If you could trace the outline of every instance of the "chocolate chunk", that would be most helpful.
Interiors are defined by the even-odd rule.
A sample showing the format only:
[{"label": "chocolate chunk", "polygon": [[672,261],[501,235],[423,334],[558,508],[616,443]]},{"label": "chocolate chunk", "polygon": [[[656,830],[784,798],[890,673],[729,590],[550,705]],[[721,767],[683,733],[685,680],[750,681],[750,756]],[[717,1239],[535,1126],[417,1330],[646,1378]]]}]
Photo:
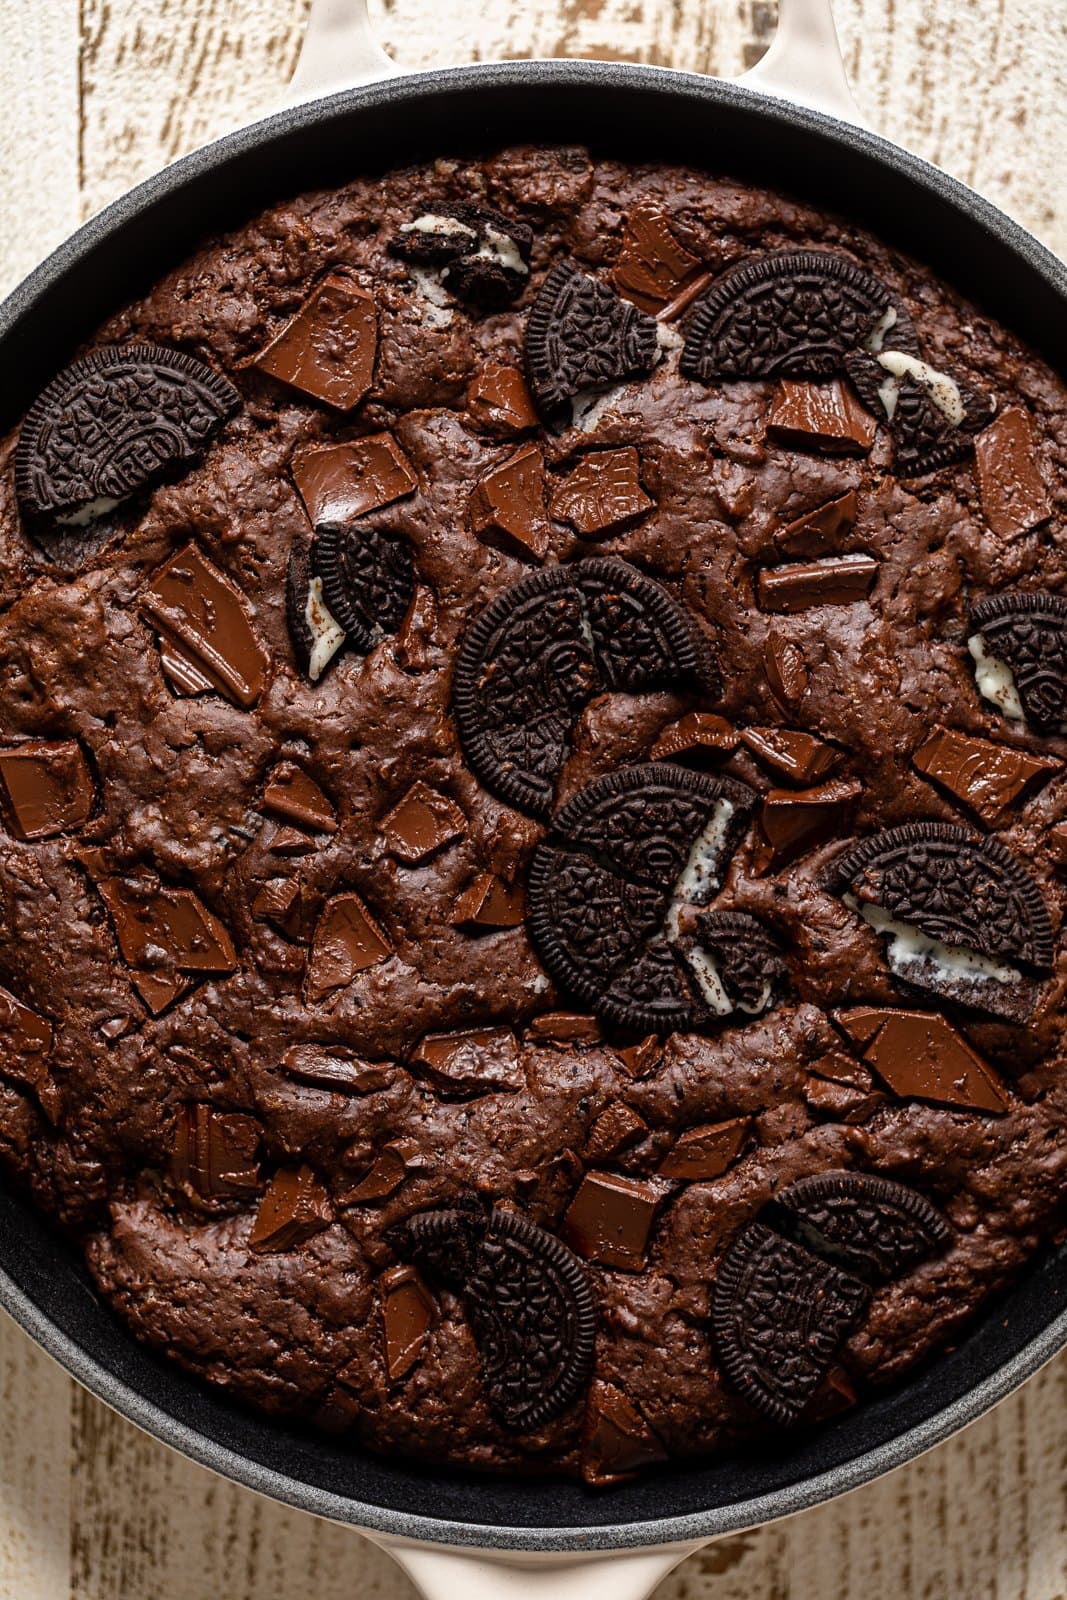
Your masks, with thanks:
[{"label": "chocolate chunk", "polygon": [[619,254],[612,270],[614,283],[624,296],[647,312],[655,312],[676,298],[682,288],[701,272],[701,261],[682,245],[671,230],[668,217],[654,204],[641,203],[627,215]]},{"label": "chocolate chunk", "polygon": [[871,1291],[857,1278],[829,1264],[759,1222],[753,1222],[735,1238],[721,1264],[712,1291],[712,1326],[719,1359],[731,1382],[758,1412],[775,1423],[786,1426],[799,1418],[833,1362],[836,1352],[867,1309]]},{"label": "chocolate chunk", "polygon": [[656,320],[662,324],[669,324],[680,319],[693,303],[703,295],[713,281],[713,273],[703,271],[682,288],[675,297],[658,312]]},{"label": "chocolate chunk", "polygon": [[509,929],[522,925],[525,913],[525,895],[522,885],[509,883],[491,873],[481,873],[474,878],[456,904],[453,924],[471,931]]},{"label": "chocolate chunk", "polygon": [[255,704],[264,689],[269,661],[267,651],[254,630],[251,609],[244,594],[231,580],[208,561],[191,541],[158,570],[141,594],[141,605],[160,635],[161,660],[165,670],[183,693],[216,690],[246,710]]},{"label": "chocolate chunk", "polygon": [[708,383],[723,377],[799,376],[824,377],[842,370],[846,353],[865,346],[887,322],[899,332],[908,326],[906,316],[883,283],[850,259],[827,252],[782,252],[750,258],[721,274],[699,305],[691,323],[680,363],[683,376]]},{"label": "chocolate chunk", "polygon": [[393,947],[358,894],[349,892],[336,895],[327,901],[317,924],[308,961],[305,983],[305,996],[308,1003],[316,1004],[338,989],[345,987],[360,973],[388,959],[393,953]]},{"label": "chocolate chunk", "polygon": [[296,1250],[333,1222],[333,1214],[327,1192],[310,1167],[304,1165],[297,1169],[283,1170],[275,1175],[264,1194],[248,1240],[248,1247],[257,1254]]},{"label": "chocolate chunk", "polygon": [[778,777],[802,786],[816,783],[830,772],[840,759],[840,752],[826,742],[800,730],[768,727],[744,729],[740,735],[741,741],[763,765]]},{"label": "chocolate chunk", "polygon": [[551,515],[558,520],[569,522],[584,538],[594,538],[613,532],[650,509],[654,503],[641,486],[639,476],[640,459],[636,448],[627,447],[619,449],[589,452],[581,457],[577,464],[553,490],[550,502]]},{"label": "chocolate chunk", "polygon": [[318,447],[306,451],[293,462],[292,475],[311,522],[316,528],[324,524],[345,524],[413,493],[418,487],[418,479],[410,463],[391,434],[383,432],[342,444]]},{"label": "chocolate chunk", "polygon": [[411,1167],[419,1161],[419,1147],[416,1141],[409,1139],[395,1139],[386,1144],[358,1184],[339,1196],[339,1203],[345,1206],[373,1203],[390,1197],[404,1182]]},{"label": "chocolate chunk", "polygon": [[567,413],[569,400],[586,390],[605,388],[624,379],[650,373],[658,351],[656,321],[620,297],[615,290],[562,261],[547,274],[527,319],[525,341],[526,368],[531,392],[541,414],[550,422]]},{"label": "chocolate chunk", "polygon": [[358,520],[352,523],[324,523],[317,527],[311,551],[311,568],[321,580],[323,600],[331,618],[342,628],[353,647],[365,654],[384,633],[394,633],[400,626],[414,595],[416,576],[411,544],[404,538],[381,530]]},{"label": "chocolate chunk", "polygon": [[744,1116],[718,1123],[694,1127],[681,1134],[673,1146],[662,1159],[657,1170],[662,1177],[687,1181],[708,1181],[720,1176],[737,1160],[751,1132],[752,1118]]},{"label": "chocolate chunk", "polygon": [[251,908],[252,914],[256,919],[270,922],[292,939],[298,936],[302,919],[302,898],[299,885],[291,879],[277,878],[266,882],[253,899]]},{"label": "chocolate chunk", "polygon": [[627,1481],[642,1469],[667,1462],[668,1456],[661,1442],[629,1398],[615,1386],[597,1379],[590,1387],[582,1436],[581,1472],[584,1482],[592,1487],[605,1487]]},{"label": "chocolate chunk", "polygon": [[131,879],[105,878],[97,886],[111,916],[119,948],[125,961],[136,970],[135,982],[153,1013],[161,1010],[187,988],[186,976],[233,973],[238,964],[233,942],[225,927],[192,890],[175,888],[147,875]]},{"label": "chocolate chunk", "polygon": [[95,797],[94,785],[80,745],[75,741],[56,741],[32,740],[0,751],[0,801],[7,824],[16,837],[24,841],[43,839],[78,829],[88,819]]},{"label": "chocolate chunk", "polygon": [[466,822],[463,812],[450,798],[417,780],[398,803],[382,818],[381,829],[389,851],[406,865],[417,865],[463,834]]},{"label": "chocolate chunk", "polygon": [[726,719],[711,713],[691,712],[661,731],[650,751],[650,760],[684,761],[705,755],[718,756],[727,754],[737,747],[738,738],[733,727]]},{"label": "chocolate chunk", "polygon": [[868,555],[858,553],[806,563],[798,563],[762,570],[758,573],[758,602],[761,610],[778,613],[794,613],[818,606],[851,604],[867,598],[878,574],[879,562]]},{"label": "chocolate chunk", "polygon": [[850,390],[838,379],[826,384],[810,384],[785,381],[780,385],[766,423],[766,435],[769,440],[791,448],[808,449],[828,454],[864,455],[872,448],[878,427],[875,418],[857,402]]},{"label": "chocolate chunk", "polygon": [[[975,658],[979,690],[1012,717],[1021,715],[1040,733],[1056,732],[1067,723],[1067,599],[1044,591],[1024,592],[1010,591],[979,602],[970,608],[971,653]],[[999,694],[986,688],[982,677],[995,667],[1006,667],[1016,704],[1005,703],[1003,687]],[[975,637],[982,649],[976,649]]]},{"label": "chocolate chunk", "polygon": [[976,466],[983,514],[992,531],[1001,538],[1014,538],[1044,524],[1052,515],[1053,510],[1039,466],[1029,414],[1019,407],[1009,407],[979,434],[975,442]]},{"label": "chocolate chunk", "polygon": [[83,527],[138,491],[149,487],[191,463],[240,405],[240,395],[226,379],[186,353],[149,344],[107,345],[74,362],[53,380],[34,403],[21,428],[15,460],[15,481],[20,510],[42,547],[51,552],[58,534],[40,529],[40,519]]},{"label": "chocolate chunk", "polygon": [[566,1213],[563,1226],[563,1237],[580,1255],[610,1267],[633,1271],[643,1271],[651,1232],[657,1216],[669,1193],[669,1185],[659,1180],[640,1180],[602,1172],[592,1172],[585,1176]]},{"label": "chocolate chunk", "polygon": [[775,545],[787,557],[815,559],[837,552],[843,535],[851,531],[856,521],[858,510],[858,498],[854,489],[794,520],[774,533]]},{"label": "chocolate chunk", "polygon": [[631,1107],[620,1101],[613,1101],[595,1120],[587,1136],[585,1152],[587,1160],[594,1162],[604,1161],[642,1141],[648,1133],[648,1126],[644,1119]]},{"label": "chocolate chunk", "polygon": [[700,903],[722,879],[724,868],[754,798],[745,786],[663,763],[621,769],[596,781],[564,806],[533,855],[527,885],[529,934],[545,966],[556,981],[605,1020],[620,1027],[660,1032],[687,1027],[703,1015],[703,1005],[691,988],[683,959],[662,937],[675,892]]},{"label": "chocolate chunk", "polygon": [[435,1315],[434,1301],[422,1278],[412,1265],[400,1265],[387,1269],[379,1279],[382,1314],[383,1350],[388,1379],[394,1383],[407,1375],[419,1360]]},{"label": "chocolate chunk", "polygon": [[768,635],[764,647],[764,661],[768,685],[776,701],[787,711],[802,699],[807,689],[809,680],[807,667],[802,653],[797,645],[773,633]]},{"label": "chocolate chunk", "polygon": [[304,830],[288,825],[272,827],[268,825],[263,831],[260,842],[263,848],[274,854],[290,857],[298,857],[313,853],[317,847],[315,841]]},{"label": "chocolate chunk", "polygon": [[473,421],[485,432],[504,437],[537,427],[539,420],[522,373],[517,368],[497,363],[489,363],[476,374],[467,391],[467,410]]},{"label": "chocolate chunk", "polygon": [[311,682],[316,682],[346,641],[345,631],[329,611],[323,596],[321,578],[311,572],[310,549],[301,544],[294,544],[290,551],[287,569],[286,594],[286,614],[289,633],[298,665]]},{"label": "chocolate chunk", "polygon": [[789,1186],[774,1203],[775,1222],[807,1249],[876,1285],[907,1273],[930,1256],[943,1252],[952,1243],[952,1230],[937,1208],[915,1189],[879,1175],[850,1171],[814,1173]]},{"label": "chocolate chunk", "polygon": [[708,971],[706,962],[699,962],[691,949],[688,954],[690,964],[702,979],[702,987],[711,1009],[717,1014],[728,1015],[738,1009],[751,1015],[763,1012],[784,982],[786,970],[780,947],[759,920],[745,913],[714,911],[703,913],[696,918],[693,928],[693,944],[711,960],[712,970]]},{"label": "chocolate chunk", "polygon": [[352,1092],[360,1094],[376,1092],[388,1087],[396,1079],[396,1068],[390,1063],[364,1061],[343,1046],[308,1043],[291,1046],[284,1054],[279,1064],[280,1071],[292,1080],[331,1091]]},{"label": "chocolate chunk", "polygon": [[598,1045],[602,1040],[603,1035],[599,1022],[593,1017],[578,1013],[557,1011],[543,1014],[532,1021],[526,1033],[528,1042],[537,1044],[547,1042],[554,1044],[583,1048]]},{"label": "chocolate chunk", "polygon": [[661,1062],[663,1045],[659,1037],[653,1034],[647,1036],[636,1044],[623,1047],[618,1045],[614,1046],[614,1053],[626,1073],[632,1078],[638,1080],[649,1076]]},{"label": "chocolate chunk", "polygon": [[537,817],[549,814],[557,781],[568,756],[570,732],[586,702],[607,689],[634,693],[661,687],[702,686],[711,693],[715,680],[706,645],[693,619],[661,585],[618,558],[594,558],[528,575],[498,595],[467,630],[458,656],[453,683],[453,708],[466,760],[485,786],[510,804]]},{"label": "chocolate chunk", "polygon": [[769,866],[774,869],[787,865],[805,853],[841,832],[862,791],[862,783],[853,779],[835,779],[822,785],[803,790],[773,789],[765,796],[760,818],[762,832],[770,848]]},{"label": "chocolate chunk", "polygon": [[502,309],[521,293],[528,276],[534,234],[528,225],[514,221],[495,211],[465,203],[443,203],[400,227],[390,244],[391,251],[409,261],[443,268],[442,282],[449,291],[469,304],[488,309]]},{"label": "chocolate chunk", "polygon": [[442,1092],[461,1095],[518,1090],[526,1085],[518,1044],[512,1031],[506,1028],[487,1028],[455,1033],[425,1035],[412,1052],[409,1064]]},{"label": "chocolate chunk", "polygon": [[418,584],[396,635],[394,649],[395,660],[404,671],[417,674],[427,671],[434,662],[434,636],[437,624],[437,606],[432,590]]},{"label": "chocolate chunk", "polygon": [[487,1215],[473,1208],[424,1212],[391,1231],[390,1242],[400,1255],[411,1259],[432,1280],[461,1294],[478,1350],[487,1401],[498,1422],[511,1433],[530,1433],[566,1410],[588,1383],[593,1365],[597,1315],[587,1276],[580,1262],[564,1244],[520,1214],[497,1208]]},{"label": "chocolate chunk", "polygon": [[172,974],[165,976],[144,971],[131,973],[131,983],[152,1016],[158,1016],[192,988],[192,980],[180,974]]},{"label": "chocolate chunk", "polygon": [[0,987],[0,1077],[31,1091],[51,1121],[57,1121],[61,1107],[61,1095],[50,1074],[49,1063],[53,1040],[52,1024],[5,989]]},{"label": "chocolate chunk", "polygon": [[861,1051],[863,1060],[897,1097],[919,1099],[954,1108],[1002,1113],[1009,1109],[1009,1094],[992,1068],[946,1018],[938,1014],[897,1010],[861,1008],[834,1013],[834,1020]]},{"label": "chocolate chunk", "polygon": [[295,315],[252,361],[251,365],[323,404],[349,411],[361,401],[373,382],[378,334],[376,300],[347,273],[333,270],[316,286]]},{"label": "chocolate chunk", "polygon": [[470,497],[470,519],[472,532],[485,543],[498,545],[507,553],[522,559],[543,560],[548,549],[549,531],[544,502],[544,465],[541,450],[534,444],[522,448],[479,480]]},{"label": "chocolate chunk", "polygon": [[1062,769],[1062,763],[1054,759],[1030,755],[1026,751],[1003,746],[950,729],[938,728],[915,752],[911,760],[916,769],[945,789],[989,825],[995,825],[1015,802]]},{"label": "chocolate chunk", "polygon": [[221,1111],[205,1103],[192,1103],[179,1108],[174,1124],[170,1162],[170,1173],[173,1183],[195,1202],[247,1199],[261,1189],[257,1156],[260,1138],[259,1124],[253,1116]]},{"label": "chocolate chunk", "polygon": [[268,776],[263,795],[263,809],[306,828],[329,833],[336,832],[337,822],[333,806],[318,784],[293,761],[281,761],[273,768]]},{"label": "chocolate chunk", "polygon": [[866,1092],[845,1084],[813,1075],[800,1088],[805,1103],[813,1112],[834,1122],[852,1126],[859,1125],[869,1120],[886,1101],[886,1095],[872,1089]]}]

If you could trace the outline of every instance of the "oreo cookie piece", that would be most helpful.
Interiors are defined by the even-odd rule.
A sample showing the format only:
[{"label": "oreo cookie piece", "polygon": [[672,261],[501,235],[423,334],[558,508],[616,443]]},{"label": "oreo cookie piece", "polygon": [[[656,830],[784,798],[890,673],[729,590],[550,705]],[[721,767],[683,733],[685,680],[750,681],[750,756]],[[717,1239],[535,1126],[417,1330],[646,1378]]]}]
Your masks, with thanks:
[{"label": "oreo cookie piece", "polygon": [[901,349],[914,344],[914,331],[903,307],[880,280],[850,259],[827,251],[783,251],[757,256],[723,272],[697,305],[679,364],[683,376],[706,383],[722,378],[827,377],[841,371],[849,351],[880,348],[890,338]]},{"label": "oreo cookie piece", "polygon": [[875,930],[887,938],[890,969],[910,985],[1017,1022],[1026,1018],[1036,1001],[1037,987],[1024,969],[1041,973],[1051,967],[1054,949],[1051,919],[1038,884],[1009,850],[996,839],[977,839],[965,829],[949,824],[917,821],[867,838],[832,862],[825,876],[826,887],[843,896]]},{"label": "oreo cookie piece", "polygon": [[850,381],[866,407],[889,427],[894,439],[893,471],[900,477],[920,477],[965,458],[974,450],[974,435],[991,420],[995,407],[991,398],[955,376],[933,368],[919,358],[917,352],[891,348],[878,354],[855,352],[846,358],[845,367]]},{"label": "oreo cookie piece", "polygon": [[558,262],[545,279],[528,316],[525,337],[525,358],[529,387],[541,414],[552,423],[566,416],[570,399],[586,391],[606,388],[627,378],[646,375],[653,369],[658,347],[656,321],[609,287],[567,262]]},{"label": "oreo cookie piece", "polygon": [[287,567],[286,586],[286,614],[288,628],[296,660],[302,672],[313,682],[317,682],[328,665],[346,643],[345,631],[326,606],[323,596],[321,579],[312,572],[309,546],[296,541],[291,548]]},{"label": "oreo cookie piece", "polygon": [[473,1206],[422,1212],[388,1231],[388,1241],[397,1254],[419,1267],[432,1282],[461,1296],[478,1349],[487,1403],[501,1426],[513,1433],[531,1433],[567,1409],[587,1384],[592,1374],[597,1316],[587,1274],[579,1259],[559,1240],[522,1215],[498,1208],[486,1214]]},{"label": "oreo cookie piece", "polygon": [[403,259],[421,265],[443,268],[441,283],[459,299],[488,309],[502,308],[520,295],[528,277],[533,235],[530,226],[513,221],[492,210],[468,204],[443,203],[400,227],[389,248]]},{"label": "oreo cookie piece", "polygon": [[716,1351],[731,1382],[759,1413],[774,1423],[786,1426],[799,1418],[835,1359],[840,1346],[865,1314],[871,1290],[857,1277],[825,1261],[760,1222],[750,1223],[734,1240],[720,1265],[711,1294],[711,1321]]},{"label": "oreo cookie piece", "polygon": [[879,1175],[848,1171],[813,1174],[788,1187],[776,1200],[772,1208],[776,1223],[801,1245],[871,1283],[880,1284],[910,1272],[917,1264],[945,1250],[951,1243],[954,1231],[936,1207],[915,1189]]},{"label": "oreo cookie piece", "polygon": [[763,1013],[786,977],[786,967],[781,949],[763,923],[747,913],[714,911],[702,913],[695,922],[692,945],[687,957],[691,966],[700,968],[704,977],[705,996],[711,1004],[711,993],[716,989],[723,991],[713,1009],[724,1015],[738,1009],[752,1016]]},{"label": "oreo cookie piece", "polygon": [[55,378],[36,400],[21,428],[15,460],[15,482],[20,511],[38,542],[49,549],[47,523],[67,528],[87,526],[137,492],[154,485],[192,462],[240,405],[240,394],[228,380],[184,352],[144,343],[106,346],[75,361]]},{"label": "oreo cookie piece", "polygon": [[967,644],[974,659],[977,686],[981,694],[1012,720],[1023,720],[1040,733],[1061,732],[1067,724],[1067,599],[1051,593],[1010,591],[981,601],[970,608],[969,621],[973,633]]},{"label": "oreo cookie piece", "polygon": [[312,570],[321,579],[323,601],[355,649],[366,653],[381,636],[398,630],[415,594],[416,576],[411,544],[405,538],[382,530],[362,519],[346,523],[328,523],[317,525],[311,553]]},{"label": "oreo cookie piece", "polygon": [[744,784],[664,763],[628,767],[595,781],[563,807],[533,854],[527,884],[527,928],[539,955],[555,982],[606,1022],[625,1029],[662,1033],[695,1025],[709,1016],[697,969],[686,966],[686,942],[679,933],[681,907],[706,901],[720,887],[727,863],[745,825],[754,797]]},{"label": "oreo cookie piece", "polygon": [[554,801],[556,783],[568,756],[570,731],[588,700],[607,689],[636,693],[651,689],[689,687],[715,692],[717,684],[708,646],[694,618],[662,585],[619,558],[594,558],[531,573],[499,594],[468,629],[457,658],[453,684],[453,709],[466,760],[484,785],[509,804],[534,816],[547,816]]}]

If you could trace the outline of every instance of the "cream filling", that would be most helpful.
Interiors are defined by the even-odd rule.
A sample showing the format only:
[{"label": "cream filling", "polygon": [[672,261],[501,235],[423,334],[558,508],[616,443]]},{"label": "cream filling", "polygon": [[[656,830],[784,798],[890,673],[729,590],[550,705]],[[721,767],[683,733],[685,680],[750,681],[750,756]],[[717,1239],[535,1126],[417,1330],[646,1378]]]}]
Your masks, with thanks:
[{"label": "cream filling", "polygon": [[454,307],[437,274],[424,266],[410,265],[408,269],[415,286],[416,295],[423,301],[421,320],[427,326],[442,328],[449,326],[454,316]]},{"label": "cream filling", "polygon": [[511,237],[489,225],[484,231],[484,242],[475,253],[476,258],[489,260],[500,266],[521,276],[528,276],[530,268],[522,257],[517,245]]},{"label": "cream filling", "polygon": [[994,705],[1009,719],[1024,721],[1025,715],[1011,668],[1006,662],[987,653],[981,633],[968,637],[968,649],[975,663],[975,681],[980,696]]},{"label": "cream filling", "polygon": [[476,236],[474,228],[459,219],[431,212],[424,214],[410,222],[400,226],[399,232],[404,233],[414,232],[438,236],[451,237],[461,233],[470,235],[473,240]]},{"label": "cream filling", "polygon": [[882,350],[875,358],[888,375],[888,380],[879,387],[878,393],[889,420],[893,418],[899,397],[900,380],[909,376],[925,390],[930,400],[952,425],[959,426],[965,420],[966,410],[959,386],[950,376],[917,357],[898,350]]},{"label": "cream filling", "polygon": [[345,633],[325,604],[322,593],[321,580],[317,576],[310,581],[305,609],[305,621],[313,640],[308,669],[308,676],[315,683],[344,642]]},{"label": "cream filling", "polygon": [[924,933],[913,925],[895,920],[885,908],[875,904],[860,904],[853,895],[845,895],[845,903],[879,934],[888,936],[887,960],[891,969],[900,976],[908,977],[910,970],[917,966],[932,970],[934,975],[945,982],[968,983],[987,981],[1008,984],[1018,981],[1021,975],[1014,967],[1000,964],[967,946],[948,945]]},{"label": "cream filling", "polygon": [[864,349],[875,354],[881,352],[884,347],[886,336],[898,321],[898,315],[895,307],[889,306],[871,330],[864,342]]},{"label": "cream filling", "polygon": [[84,527],[115,510],[121,503],[120,499],[107,496],[99,496],[80,506],[74,511],[55,519],[58,525],[68,527]]}]

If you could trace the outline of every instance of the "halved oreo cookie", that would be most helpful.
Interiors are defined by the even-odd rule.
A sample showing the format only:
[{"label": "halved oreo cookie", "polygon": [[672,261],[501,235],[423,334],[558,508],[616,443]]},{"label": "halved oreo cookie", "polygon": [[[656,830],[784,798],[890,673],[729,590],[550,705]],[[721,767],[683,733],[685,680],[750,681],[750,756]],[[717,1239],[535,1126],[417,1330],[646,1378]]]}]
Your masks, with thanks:
[{"label": "halved oreo cookie", "polygon": [[456,1208],[422,1212],[390,1230],[387,1240],[401,1257],[416,1264],[430,1280],[461,1295],[479,1352],[487,1402],[500,1424],[512,1433],[529,1433],[556,1417],[574,1401],[592,1374],[597,1316],[587,1274],[579,1259],[558,1239],[519,1214],[497,1208],[487,1214],[476,1208]]},{"label": "halved oreo cookie", "polygon": [[693,936],[694,950],[688,953],[689,964],[699,970],[698,950],[711,958],[711,968],[704,971],[705,997],[712,1001],[706,991],[714,977],[723,991],[723,997],[714,1008],[727,1014],[736,1008],[753,1016],[764,1011],[787,974],[782,950],[762,922],[747,913],[713,911],[702,913],[695,921]]},{"label": "halved oreo cookie", "polygon": [[321,580],[312,572],[309,546],[300,542],[294,542],[288,559],[286,585],[286,614],[289,633],[298,665],[311,682],[317,682],[328,665],[346,643],[345,631],[327,608],[323,597]]},{"label": "halved oreo cookie", "polygon": [[573,396],[651,372],[657,354],[657,325],[654,319],[623,298],[614,289],[580,271],[569,262],[559,262],[546,276],[528,317],[525,338],[526,367],[530,390],[543,416],[550,421],[560,420]]},{"label": "halved oreo cookie", "polygon": [[708,646],[693,616],[660,584],[619,558],[595,558],[534,572],[503,591],[470,625],[457,657],[453,686],[453,708],[466,759],[482,783],[506,802],[534,816],[547,816],[553,804],[556,782],[567,758],[569,733],[585,703],[606,689],[633,693],[655,688],[701,688],[710,694],[718,688]]},{"label": "halved oreo cookie", "polygon": [[970,644],[979,692],[1009,716],[1024,717],[1027,723],[1042,733],[1061,731],[1067,723],[1067,599],[1047,592],[1023,592],[1011,591],[985,599],[972,606],[969,618],[972,634]]},{"label": "halved oreo cookie", "polygon": [[781,251],[749,259],[723,273],[698,303],[688,332],[680,363],[682,375],[708,384],[718,378],[825,377],[842,370],[847,353],[864,348],[879,348],[886,338],[902,349],[914,342],[914,333],[903,307],[881,281],[849,258],[828,252]]},{"label": "halved oreo cookie", "polygon": [[312,570],[321,579],[323,599],[329,611],[343,629],[353,647],[365,653],[383,635],[398,630],[415,593],[416,575],[411,544],[401,536],[383,531],[362,519],[347,523],[329,523],[317,525],[311,555]]},{"label": "halved oreo cookie", "polygon": [[932,368],[918,358],[917,351],[903,351],[895,347],[877,355],[858,351],[846,357],[845,366],[849,379],[866,407],[889,427],[895,442],[893,470],[900,477],[920,477],[965,458],[974,450],[974,434],[989,423],[995,408],[991,398],[960,379]]},{"label": "halved oreo cookie", "polygon": [[35,402],[22,425],[15,460],[15,481],[20,510],[38,540],[48,549],[42,521],[84,527],[138,491],[155,484],[194,460],[240,403],[240,394],[228,380],[184,352],[144,343],[103,347],[74,362],[52,381]]},{"label": "halved oreo cookie", "polygon": [[443,267],[442,282],[459,299],[488,308],[499,308],[512,302],[522,291],[528,277],[533,235],[531,228],[489,209],[462,203],[442,203],[400,227],[389,248],[403,259],[422,265]]},{"label": "halved oreo cookie", "polygon": [[1022,1020],[1035,1003],[1036,987],[1021,969],[1043,972],[1051,966],[1054,948],[1051,919],[1039,887],[1021,863],[996,839],[977,839],[961,827],[918,821],[868,837],[831,863],[824,880],[829,888],[849,899],[867,922],[889,940],[889,965],[908,984],[1012,1020]]},{"label": "halved oreo cookie", "polygon": [[812,1252],[834,1262],[868,1282],[881,1284],[911,1271],[918,1263],[944,1251],[952,1243],[953,1230],[937,1208],[915,1189],[879,1175],[849,1171],[813,1174],[798,1181],[777,1197],[772,1209],[776,1223],[796,1241]]},{"label": "halved oreo cookie", "polygon": [[825,1261],[760,1222],[752,1222],[735,1238],[720,1266],[712,1291],[711,1312],[713,1333],[718,1356],[728,1377],[754,1408],[771,1421],[784,1425],[797,1421],[832,1364],[839,1348],[864,1314],[871,1290],[858,1278]]},{"label": "halved oreo cookie", "polygon": [[706,1017],[707,1009],[680,949],[674,912],[680,904],[707,900],[719,885],[755,797],[739,783],[662,763],[628,767],[596,781],[565,805],[533,855],[527,885],[527,927],[544,965],[558,984],[607,1022],[621,1028],[657,1032],[690,1026]]}]

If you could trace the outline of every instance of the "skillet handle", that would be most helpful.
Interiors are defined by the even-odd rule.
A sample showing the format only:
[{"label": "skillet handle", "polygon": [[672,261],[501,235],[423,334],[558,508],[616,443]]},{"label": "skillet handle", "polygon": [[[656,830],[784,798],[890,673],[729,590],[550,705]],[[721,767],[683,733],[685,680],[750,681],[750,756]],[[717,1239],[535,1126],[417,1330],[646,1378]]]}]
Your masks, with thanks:
[{"label": "skillet handle", "polygon": [[292,104],[401,74],[401,70],[378,42],[369,17],[367,0],[312,0],[300,53],[285,102]]},{"label": "skillet handle", "polygon": [[376,1541],[400,1565],[425,1600],[646,1600],[672,1569],[703,1543],[678,1544],[640,1551],[541,1556],[520,1552],[492,1552],[410,1544],[379,1537]]},{"label": "skillet handle", "polygon": [[756,91],[806,106],[862,128],[868,125],[852,96],[833,16],[833,0],[779,0],[779,22],[773,41],[758,63],[735,81]]}]

